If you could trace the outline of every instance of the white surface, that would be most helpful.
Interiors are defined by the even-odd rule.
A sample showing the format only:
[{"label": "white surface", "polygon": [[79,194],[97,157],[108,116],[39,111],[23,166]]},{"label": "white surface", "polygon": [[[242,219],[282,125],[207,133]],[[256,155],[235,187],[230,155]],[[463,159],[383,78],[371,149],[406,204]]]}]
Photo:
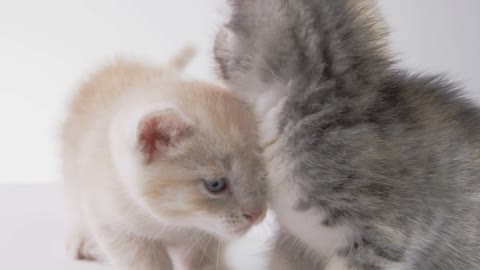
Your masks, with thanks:
[{"label": "white surface", "polygon": [[468,94],[480,102],[480,71],[478,67],[480,62],[480,1],[475,0],[377,0],[383,11],[385,17],[392,28],[392,46],[398,52],[404,64],[416,70],[432,73],[441,73],[448,74],[450,78],[463,84],[466,88]]},{"label": "white surface", "polygon": [[52,186],[0,186],[0,219],[1,223],[0,236],[0,269],[11,270],[30,270],[34,269],[57,270],[93,270],[108,269],[107,267],[95,264],[89,264],[72,261],[65,256],[64,247],[65,226],[63,209],[58,189]]},{"label": "white surface", "polygon": [[[0,93],[0,121],[2,125],[0,135],[0,164],[4,164],[0,170],[0,183],[13,183],[49,182],[58,179],[56,160],[57,139],[59,123],[63,116],[63,109],[69,96],[81,80],[98,65],[110,60],[117,55],[124,55],[146,59],[153,62],[160,62],[165,60],[188,42],[194,43],[201,51],[200,55],[189,69],[189,73],[199,78],[213,78],[213,69],[210,65],[210,53],[218,19],[219,0],[79,0],[75,1],[53,0],[17,0],[13,1],[0,1]],[[24,170],[24,164],[28,164],[29,170]]]},{"label": "white surface", "polygon": [[[226,0],[79,0],[75,1],[53,0],[23,0],[7,1],[0,1],[0,107],[0,121],[2,125],[0,135],[0,183],[34,183],[58,180],[56,152],[59,120],[63,117],[63,109],[66,99],[75,87],[93,67],[119,54],[125,54],[155,61],[163,60],[188,41],[192,41],[202,49],[201,57],[196,60],[189,73],[199,78],[213,79],[210,57],[211,45],[220,18],[219,13]],[[470,94],[480,100],[480,78],[478,69],[480,41],[480,0],[379,0],[386,18],[393,28],[393,44],[407,65],[418,69],[452,74],[454,79],[464,82]]]},{"label": "white surface", "polygon": [[[66,215],[61,190],[57,185],[20,185],[16,186],[0,185],[0,269],[7,270],[113,270],[107,264],[89,263],[74,261],[66,257],[64,249],[67,229]],[[234,270],[261,270],[264,263],[262,253],[266,250],[268,238],[271,234],[272,220],[270,216],[264,224],[256,227],[244,238],[233,244],[228,255],[229,261],[235,266]]]}]

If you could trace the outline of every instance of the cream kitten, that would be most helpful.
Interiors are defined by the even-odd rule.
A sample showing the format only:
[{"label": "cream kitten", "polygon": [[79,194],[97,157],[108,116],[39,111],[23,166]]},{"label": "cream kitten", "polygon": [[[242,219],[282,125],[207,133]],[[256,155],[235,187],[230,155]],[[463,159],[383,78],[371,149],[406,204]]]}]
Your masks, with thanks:
[{"label": "cream kitten", "polygon": [[180,269],[226,269],[225,263],[220,255],[223,250],[222,241],[240,236],[261,220],[265,214],[264,188],[262,168],[257,152],[254,122],[243,104],[222,89],[206,83],[182,80],[178,73],[192,57],[189,50],[183,52],[164,68],[157,68],[138,63],[121,60],[100,70],[81,88],[73,99],[63,131],[63,166],[67,195],[73,207],[74,228],[67,248],[73,257],[80,259],[99,259],[104,257],[120,269],[151,270]]}]

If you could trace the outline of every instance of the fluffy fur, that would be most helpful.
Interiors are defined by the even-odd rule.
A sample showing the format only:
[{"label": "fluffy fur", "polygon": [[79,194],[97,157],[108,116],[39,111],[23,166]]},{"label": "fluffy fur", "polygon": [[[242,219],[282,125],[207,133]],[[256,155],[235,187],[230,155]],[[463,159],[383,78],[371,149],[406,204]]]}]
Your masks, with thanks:
[{"label": "fluffy fur", "polygon": [[[69,246],[70,255],[80,259],[99,259],[105,257],[121,269],[149,270],[170,269],[180,270],[201,269],[225,269],[222,241],[240,236],[261,219],[265,210],[265,199],[262,166],[257,153],[255,126],[251,115],[244,104],[222,89],[206,83],[182,80],[178,73],[191,57],[191,51],[184,51],[163,69],[136,62],[121,60],[98,71],[76,92],[63,130],[62,153],[66,191],[73,210],[74,220]],[[227,189],[218,193],[211,193],[204,184],[215,179],[227,179]]]},{"label": "fluffy fur", "polygon": [[461,97],[454,85],[436,76],[411,75],[394,67],[385,38],[385,27],[372,1],[360,0],[231,0],[233,15],[217,37],[214,51],[220,74],[234,90],[251,104],[259,121],[260,139],[267,168],[270,201],[281,225],[271,269],[376,270],[415,270],[480,269],[480,109]]}]

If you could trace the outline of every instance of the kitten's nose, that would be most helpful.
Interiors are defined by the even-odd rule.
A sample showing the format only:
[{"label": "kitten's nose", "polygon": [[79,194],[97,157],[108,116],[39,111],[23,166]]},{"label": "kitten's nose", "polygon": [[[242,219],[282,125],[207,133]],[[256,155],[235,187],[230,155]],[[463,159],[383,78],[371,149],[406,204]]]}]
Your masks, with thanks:
[{"label": "kitten's nose", "polygon": [[251,210],[243,213],[243,216],[246,218],[253,224],[257,222],[263,214],[263,211],[261,210]]}]

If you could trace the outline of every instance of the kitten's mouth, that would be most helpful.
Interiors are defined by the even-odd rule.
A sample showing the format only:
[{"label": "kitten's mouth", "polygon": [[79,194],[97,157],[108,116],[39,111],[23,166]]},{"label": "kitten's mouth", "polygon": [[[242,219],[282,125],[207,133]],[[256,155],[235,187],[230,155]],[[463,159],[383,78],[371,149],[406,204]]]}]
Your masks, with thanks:
[{"label": "kitten's mouth", "polygon": [[220,237],[228,241],[237,239],[242,237],[249,232],[252,227],[251,225],[244,225],[246,226],[231,228],[230,230],[230,228],[225,231],[222,233],[218,234]]},{"label": "kitten's mouth", "polygon": [[248,233],[254,226],[259,224],[262,223],[266,216],[266,211],[264,211],[255,221],[251,223],[241,227],[232,229],[231,232],[231,233],[235,238],[237,237],[241,237]]},{"label": "kitten's mouth", "polygon": [[252,226],[250,225],[249,225],[239,228],[234,228],[236,229],[232,230],[233,235],[237,237],[240,237],[244,235],[249,231]]}]

